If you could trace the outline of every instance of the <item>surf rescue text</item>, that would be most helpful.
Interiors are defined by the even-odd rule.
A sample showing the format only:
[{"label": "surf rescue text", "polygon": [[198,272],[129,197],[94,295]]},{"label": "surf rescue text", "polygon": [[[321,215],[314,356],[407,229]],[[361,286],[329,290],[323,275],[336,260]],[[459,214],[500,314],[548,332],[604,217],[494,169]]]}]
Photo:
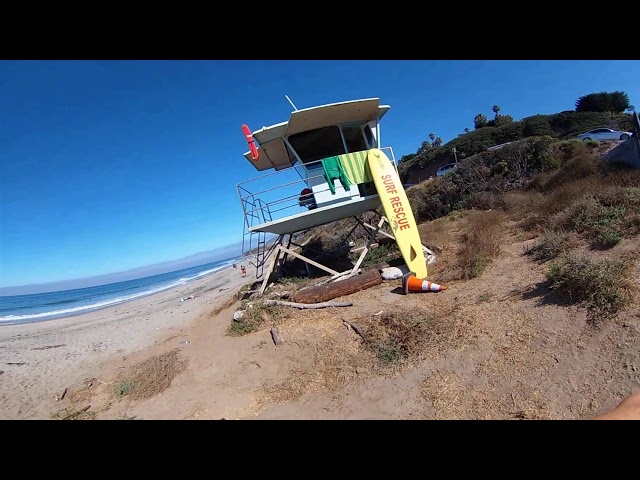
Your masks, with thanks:
[{"label": "surf rescue text", "polygon": [[[410,225],[406,216],[405,209],[403,206],[399,196],[389,198],[393,210],[394,216],[398,223],[400,230],[410,229]],[[396,186],[391,175],[382,175],[383,184],[385,187],[386,193],[390,195],[394,194],[398,194]]]}]

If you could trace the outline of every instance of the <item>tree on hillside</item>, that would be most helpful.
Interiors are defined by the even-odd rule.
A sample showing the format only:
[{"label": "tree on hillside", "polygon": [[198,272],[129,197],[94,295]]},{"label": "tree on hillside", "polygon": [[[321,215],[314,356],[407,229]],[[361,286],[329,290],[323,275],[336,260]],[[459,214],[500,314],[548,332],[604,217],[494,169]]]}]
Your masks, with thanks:
[{"label": "tree on hillside", "polygon": [[500,109],[500,106],[496,105],[495,104],[492,108],[493,113],[494,112],[496,120],[498,118]]},{"label": "tree on hillside", "polygon": [[418,155],[422,154],[429,150],[432,146],[428,141],[424,141],[421,145],[417,152]]},{"label": "tree on hillside", "polygon": [[605,92],[593,93],[582,96],[576,101],[576,106],[575,110],[578,112],[604,112],[621,113],[628,109],[630,104],[628,95],[624,92],[620,91],[614,92]]},{"label": "tree on hillside", "polygon": [[628,109],[627,107],[627,112],[630,113],[630,114],[635,112],[635,107],[633,105],[629,105]]},{"label": "tree on hillside", "polygon": [[400,164],[401,163],[410,160],[416,156],[416,154],[406,154],[401,157],[398,163]]},{"label": "tree on hillside", "polygon": [[487,126],[488,122],[488,119],[484,114],[480,113],[474,117],[474,125],[475,129],[479,129]]},{"label": "tree on hillside", "polygon": [[430,133],[429,136],[429,137],[432,142],[434,141],[436,137],[434,133]]},{"label": "tree on hillside", "polygon": [[509,115],[496,115],[496,117],[494,121],[493,122],[494,126],[498,127],[501,126],[505,125],[514,121],[513,119],[514,118]]},{"label": "tree on hillside", "polygon": [[432,144],[434,147],[438,147],[442,145],[442,138],[440,137],[436,137]]},{"label": "tree on hillside", "polygon": [[469,133],[470,131],[470,129],[468,128],[466,128],[464,129],[465,133]]}]

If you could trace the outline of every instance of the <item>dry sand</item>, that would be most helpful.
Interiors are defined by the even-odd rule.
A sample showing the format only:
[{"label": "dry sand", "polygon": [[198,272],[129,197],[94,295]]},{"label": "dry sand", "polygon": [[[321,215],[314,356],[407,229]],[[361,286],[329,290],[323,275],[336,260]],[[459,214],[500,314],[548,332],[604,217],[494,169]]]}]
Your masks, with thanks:
[{"label": "dry sand", "polygon": [[[118,360],[151,347],[172,336],[176,347],[181,347],[183,329],[204,314],[208,314],[227,301],[245,284],[254,280],[249,269],[246,278],[242,277],[239,268],[229,267],[176,288],[86,314],[31,324],[0,326],[0,384],[0,419],[49,418],[52,411],[59,407],[54,396],[81,382],[86,378],[99,377]],[[190,295],[196,295],[195,299],[179,301]]]}]

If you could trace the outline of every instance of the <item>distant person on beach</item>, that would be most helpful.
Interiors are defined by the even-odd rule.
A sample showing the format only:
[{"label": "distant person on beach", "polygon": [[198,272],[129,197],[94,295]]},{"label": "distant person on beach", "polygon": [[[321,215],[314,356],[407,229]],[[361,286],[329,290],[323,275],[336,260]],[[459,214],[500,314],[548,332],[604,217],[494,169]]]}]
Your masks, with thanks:
[{"label": "distant person on beach", "polygon": [[593,417],[594,420],[640,420],[640,389],[624,399],[613,409],[599,416]]},{"label": "distant person on beach", "polygon": [[243,265],[240,266],[242,274],[243,277],[246,277],[246,267]]},{"label": "distant person on beach", "polygon": [[233,268],[236,269],[237,267],[236,263],[233,263]]}]

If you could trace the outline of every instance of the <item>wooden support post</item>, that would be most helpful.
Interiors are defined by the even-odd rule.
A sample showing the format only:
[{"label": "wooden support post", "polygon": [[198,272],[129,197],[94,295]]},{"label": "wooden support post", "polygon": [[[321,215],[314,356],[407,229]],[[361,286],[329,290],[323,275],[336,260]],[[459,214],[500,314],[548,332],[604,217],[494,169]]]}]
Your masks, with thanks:
[{"label": "wooden support post", "polygon": [[282,247],[280,243],[282,240],[282,235],[278,240],[278,245],[274,249],[272,253],[272,257],[267,271],[264,278],[260,289],[258,295],[261,296],[263,295],[272,274],[274,269],[277,264],[278,258],[280,255]]},{"label": "wooden support post", "polygon": [[364,249],[360,255],[350,275],[352,275],[358,270],[366,255],[368,254],[370,246],[373,242],[378,232],[386,220],[384,216],[380,221],[377,227],[373,231],[369,233],[369,238],[367,243]]},{"label": "wooden support post", "polygon": [[291,250],[281,246],[280,250],[292,255],[297,258],[329,273],[332,275],[338,275],[339,272],[336,271],[324,266],[319,263],[312,260]]}]

